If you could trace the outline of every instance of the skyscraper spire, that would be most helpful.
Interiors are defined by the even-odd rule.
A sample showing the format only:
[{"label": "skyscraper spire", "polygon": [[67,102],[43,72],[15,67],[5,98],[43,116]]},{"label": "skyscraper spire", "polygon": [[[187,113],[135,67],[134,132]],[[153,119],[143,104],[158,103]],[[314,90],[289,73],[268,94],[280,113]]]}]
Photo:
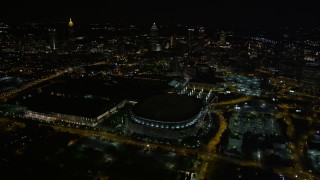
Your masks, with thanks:
[{"label": "skyscraper spire", "polygon": [[73,24],[71,17],[68,24],[69,27],[73,27],[74,26],[74,22]]},{"label": "skyscraper spire", "polygon": [[155,23],[156,22],[154,22],[150,30],[153,31],[158,31],[158,29]]},{"label": "skyscraper spire", "polygon": [[158,39],[158,29],[155,23],[153,23],[152,27],[150,29],[150,36],[151,46],[151,50],[154,51],[156,50],[156,47]]}]

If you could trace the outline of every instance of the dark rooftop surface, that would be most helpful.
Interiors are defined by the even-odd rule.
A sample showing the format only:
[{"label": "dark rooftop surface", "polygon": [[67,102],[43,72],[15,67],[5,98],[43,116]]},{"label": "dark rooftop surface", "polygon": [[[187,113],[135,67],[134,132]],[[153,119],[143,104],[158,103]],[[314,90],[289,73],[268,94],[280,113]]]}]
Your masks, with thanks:
[{"label": "dark rooftop surface", "polygon": [[135,114],[141,117],[159,121],[168,122],[176,122],[183,121],[189,119],[193,117],[201,111],[202,105],[202,101],[196,98],[182,95],[172,94],[167,94],[165,95],[157,95],[143,100],[134,106],[133,111]]},{"label": "dark rooftop surface", "polygon": [[28,107],[29,110],[46,113],[54,112],[63,114],[79,116],[93,118],[98,116],[106,111],[121,101],[113,100],[94,99],[76,98],[68,98],[53,96],[40,95],[29,98],[22,102],[22,105]]}]

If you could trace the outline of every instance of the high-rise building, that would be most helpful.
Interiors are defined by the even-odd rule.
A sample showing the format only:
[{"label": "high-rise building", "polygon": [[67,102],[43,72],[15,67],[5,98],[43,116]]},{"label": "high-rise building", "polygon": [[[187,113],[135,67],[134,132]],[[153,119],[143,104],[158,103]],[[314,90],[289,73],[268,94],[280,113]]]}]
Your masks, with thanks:
[{"label": "high-rise building", "polygon": [[75,34],[74,24],[71,18],[70,19],[68,23],[68,27],[69,35],[66,45],[67,50],[69,51],[73,51],[75,48],[75,37],[74,32]]},{"label": "high-rise building", "polygon": [[3,23],[0,23],[0,43],[6,42],[4,41],[7,39],[8,35],[8,31],[7,31],[9,27],[9,26]]},{"label": "high-rise building", "polygon": [[69,40],[72,41],[74,40],[74,24],[71,18],[70,19],[68,24],[69,30]]},{"label": "high-rise building", "polygon": [[226,41],[224,32],[223,32],[220,34],[219,43],[220,46],[225,46],[226,45]]},{"label": "high-rise building", "polygon": [[190,54],[192,51],[193,37],[194,39],[193,35],[194,37],[193,33],[194,35],[194,29],[190,28],[189,30],[188,28],[188,53]]},{"label": "high-rise building", "polygon": [[49,35],[49,41],[51,50],[56,50],[56,29],[48,29]]},{"label": "high-rise building", "polygon": [[204,27],[200,27],[199,30],[199,35],[198,36],[200,40],[203,40],[205,36],[205,31]]},{"label": "high-rise building", "polygon": [[176,36],[174,35],[172,36],[170,36],[170,48],[171,48],[175,46]]},{"label": "high-rise building", "polygon": [[259,57],[258,56],[258,50],[256,45],[254,44],[249,43],[248,48],[248,54],[251,60],[252,59]]},{"label": "high-rise building", "polygon": [[320,92],[320,67],[317,65],[313,66],[304,66],[302,69],[300,85],[303,90],[309,92],[319,94]]},{"label": "high-rise building", "polygon": [[150,37],[151,49],[152,51],[156,51],[158,39],[158,29],[155,23],[154,22],[150,30]]}]

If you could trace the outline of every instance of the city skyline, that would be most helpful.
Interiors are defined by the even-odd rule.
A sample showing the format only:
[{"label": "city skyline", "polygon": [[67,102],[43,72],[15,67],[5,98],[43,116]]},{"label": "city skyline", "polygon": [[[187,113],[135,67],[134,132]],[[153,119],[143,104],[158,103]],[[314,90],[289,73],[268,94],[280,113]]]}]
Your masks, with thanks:
[{"label": "city skyline", "polygon": [[317,27],[320,25],[317,18],[320,14],[317,10],[314,2],[306,2],[302,4],[298,2],[283,1],[279,2],[275,1],[261,1],[257,2],[252,0],[241,2],[230,0],[226,1],[200,2],[195,3],[191,2],[175,2],[165,1],[150,3],[126,1],[120,1],[112,2],[94,0],[89,3],[85,2],[70,1],[66,2],[59,1],[55,1],[51,3],[43,2],[28,2],[15,0],[8,2],[7,7],[1,13],[2,19],[6,22],[14,23],[33,22],[56,22],[63,21],[67,18],[71,17],[79,22],[91,23],[116,22],[141,23],[158,21],[156,22],[181,23],[215,25],[228,25],[232,24],[248,26],[306,26]]},{"label": "city skyline", "polygon": [[52,1],[35,3],[14,0],[9,2],[1,13],[0,26],[0,151],[1,179],[85,179],[168,180],[257,179],[273,180],[286,179],[320,179],[320,28],[315,4],[305,1],[301,4],[296,2],[251,1],[176,2],[156,1],[147,3],[127,1],[108,2],[95,0],[84,2],[66,2]]}]

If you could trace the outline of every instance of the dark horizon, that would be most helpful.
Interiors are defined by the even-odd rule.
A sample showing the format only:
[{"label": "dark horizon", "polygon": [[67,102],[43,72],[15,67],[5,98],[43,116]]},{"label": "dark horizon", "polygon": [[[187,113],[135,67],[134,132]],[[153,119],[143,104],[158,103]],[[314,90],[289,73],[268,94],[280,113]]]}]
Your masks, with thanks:
[{"label": "dark horizon", "polygon": [[320,27],[320,22],[316,20],[320,15],[317,10],[314,2],[305,2],[302,4],[295,2],[283,2],[270,1],[256,2],[251,0],[243,2],[233,1],[232,0],[224,1],[203,2],[199,1],[193,3],[185,2],[176,2],[160,1],[152,3],[147,3],[127,1],[119,1],[113,2],[94,0],[87,2],[77,2],[73,1],[63,2],[59,1],[45,2],[28,2],[15,0],[8,2],[7,7],[1,13],[2,21],[11,24],[19,24],[27,22],[42,22],[49,23],[66,21],[70,17],[81,23],[103,23],[107,22],[132,23],[148,23],[152,22],[171,23],[200,24],[208,25],[229,26],[232,24],[240,26],[241,25],[251,27],[267,27],[271,26],[275,27],[283,26],[306,27]]}]

